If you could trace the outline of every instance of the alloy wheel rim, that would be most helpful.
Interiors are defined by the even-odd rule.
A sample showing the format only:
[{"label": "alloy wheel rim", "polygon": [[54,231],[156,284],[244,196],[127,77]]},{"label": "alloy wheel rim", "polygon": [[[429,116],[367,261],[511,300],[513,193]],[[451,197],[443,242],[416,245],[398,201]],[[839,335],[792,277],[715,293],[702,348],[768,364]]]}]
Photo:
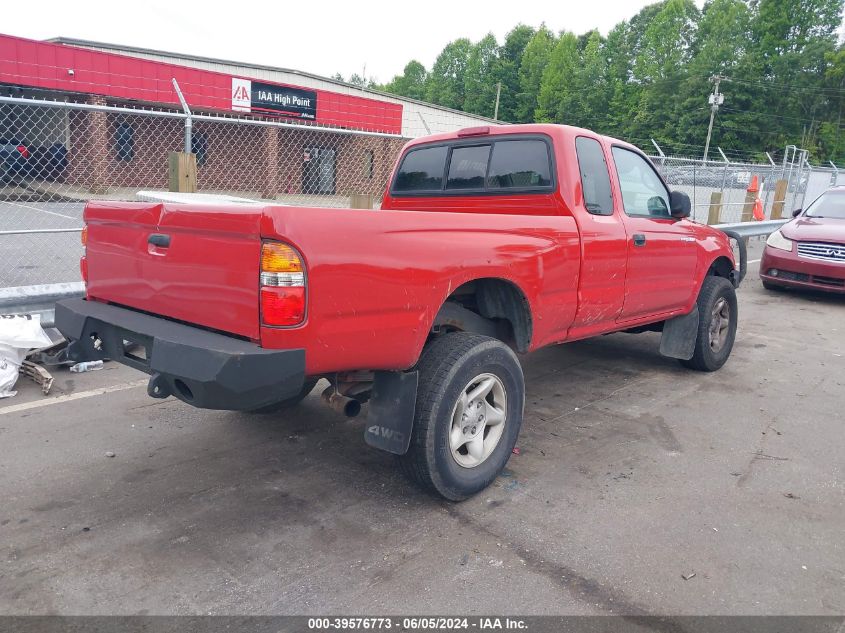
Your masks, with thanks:
[{"label": "alloy wheel rim", "polygon": [[710,347],[713,352],[719,352],[724,346],[729,333],[731,313],[729,304],[724,297],[720,297],[714,305],[711,314],[711,320],[709,330],[709,341]]},{"label": "alloy wheel rim", "polygon": [[502,438],[507,420],[507,395],[502,381],[493,374],[483,373],[470,380],[462,391],[453,408],[449,433],[449,447],[453,458],[460,467],[473,468],[484,462],[493,452]]}]

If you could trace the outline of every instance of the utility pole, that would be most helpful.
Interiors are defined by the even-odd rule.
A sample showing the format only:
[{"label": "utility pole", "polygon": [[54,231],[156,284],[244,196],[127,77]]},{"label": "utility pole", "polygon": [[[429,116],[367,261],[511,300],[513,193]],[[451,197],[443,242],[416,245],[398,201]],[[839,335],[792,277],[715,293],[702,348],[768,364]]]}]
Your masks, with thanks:
[{"label": "utility pole", "polygon": [[498,120],[498,113],[500,98],[501,86],[501,82],[497,82],[497,89],[495,105],[494,114],[493,120]]},{"label": "utility pole", "polygon": [[711,107],[711,111],[706,140],[703,158],[706,165],[715,114],[718,110],[720,105],[724,102],[724,95],[719,92],[719,86],[722,79],[721,75],[714,75],[710,77],[710,81],[714,83],[714,92],[709,95],[708,101]]}]

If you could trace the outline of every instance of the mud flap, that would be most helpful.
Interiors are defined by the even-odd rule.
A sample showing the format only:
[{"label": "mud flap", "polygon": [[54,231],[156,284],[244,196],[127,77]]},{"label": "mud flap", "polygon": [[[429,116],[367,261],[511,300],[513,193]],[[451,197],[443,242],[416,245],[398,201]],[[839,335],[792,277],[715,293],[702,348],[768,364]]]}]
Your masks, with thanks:
[{"label": "mud flap", "polygon": [[371,397],[369,401],[368,417],[365,432],[365,442],[370,446],[399,455],[405,454],[409,447],[414,418],[418,380],[418,372],[397,372],[381,371],[376,373]]},{"label": "mud flap", "polygon": [[698,333],[699,319],[698,307],[696,304],[690,313],[670,319],[664,322],[659,350],[662,355],[683,360],[690,360],[694,353]]}]

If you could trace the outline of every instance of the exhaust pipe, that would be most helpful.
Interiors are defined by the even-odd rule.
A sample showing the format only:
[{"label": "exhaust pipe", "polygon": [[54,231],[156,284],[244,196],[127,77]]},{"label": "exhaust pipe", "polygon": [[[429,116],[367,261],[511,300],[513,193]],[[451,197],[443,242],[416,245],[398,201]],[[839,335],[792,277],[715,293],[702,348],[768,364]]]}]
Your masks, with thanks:
[{"label": "exhaust pipe", "polygon": [[322,393],[321,398],[331,409],[348,417],[356,417],[361,412],[361,403],[357,400],[345,396],[337,391],[333,385],[325,389]]}]

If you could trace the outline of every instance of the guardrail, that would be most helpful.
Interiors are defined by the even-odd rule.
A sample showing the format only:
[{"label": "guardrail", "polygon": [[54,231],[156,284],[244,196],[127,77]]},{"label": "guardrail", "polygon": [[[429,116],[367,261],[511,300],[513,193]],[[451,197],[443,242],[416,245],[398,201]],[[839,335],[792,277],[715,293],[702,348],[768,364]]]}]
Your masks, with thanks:
[{"label": "guardrail", "polygon": [[775,231],[788,222],[789,220],[784,219],[780,220],[770,220],[711,225],[712,227],[726,232],[733,233],[744,239],[761,236],[767,236]]},{"label": "guardrail", "polygon": [[40,314],[42,327],[50,327],[54,326],[55,310],[55,303],[59,300],[84,296],[85,291],[84,282],[48,284],[41,285],[0,288],[0,314]]},{"label": "guardrail", "polygon": [[741,283],[745,277],[747,270],[747,247],[746,243],[749,238],[767,236],[775,231],[785,224],[789,220],[770,220],[766,221],[759,221],[739,223],[711,225],[722,231],[730,238],[736,242],[739,253],[739,277],[737,283]]}]

